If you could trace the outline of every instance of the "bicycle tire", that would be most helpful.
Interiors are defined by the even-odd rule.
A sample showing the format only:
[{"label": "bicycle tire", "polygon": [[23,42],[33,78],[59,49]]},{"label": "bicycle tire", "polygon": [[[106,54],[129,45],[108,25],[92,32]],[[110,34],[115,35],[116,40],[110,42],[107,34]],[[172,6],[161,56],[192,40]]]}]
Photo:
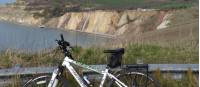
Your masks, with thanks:
[{"label": "bicycle tire", "polygon": [[[139,72],[125,72],[127,73],[123,73],[116,75],[118,79],[124,83],[129,87],[160,87],[159,82],[149,75]],[[109,83],[109,87],[118,87],[114,80],[113,80]]]},{"label": "bicycle tire", "polygon": [[[41,76],[39,76],[35,78],[31,79],[24,84],[23,87],[47,87],[49,82],[51,78],[51,76],[45,75]],[[57,86],[55,87],[71,87],[68,83],[67,85],[67,80],[64,79],[60,77],[58,79],[59,81]]]}]

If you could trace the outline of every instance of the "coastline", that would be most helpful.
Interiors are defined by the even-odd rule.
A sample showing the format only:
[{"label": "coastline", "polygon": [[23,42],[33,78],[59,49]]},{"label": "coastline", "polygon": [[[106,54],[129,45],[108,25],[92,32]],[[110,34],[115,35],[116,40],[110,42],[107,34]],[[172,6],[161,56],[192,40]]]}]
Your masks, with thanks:
[{"label": "coastline", "polygon": [[4,20],[0,20],[0,22],[3,22],[12,24],[21,26],[30,27],[34,27],[36,29],[40,29],[47,30],[45,29],[52,30],[57,30],[67,32],[77,32],[84,33],[97,36],[100,37],[104,37],[113,39],[117,37],[118,36],[106,34],[96,33],[87,32],[83,31],[77,30],[68,29],[58,28],[47,26],[46,26],[43,28],[41,28],[38,26],[27,24],[26,24],[15,22],[8,21]]}]

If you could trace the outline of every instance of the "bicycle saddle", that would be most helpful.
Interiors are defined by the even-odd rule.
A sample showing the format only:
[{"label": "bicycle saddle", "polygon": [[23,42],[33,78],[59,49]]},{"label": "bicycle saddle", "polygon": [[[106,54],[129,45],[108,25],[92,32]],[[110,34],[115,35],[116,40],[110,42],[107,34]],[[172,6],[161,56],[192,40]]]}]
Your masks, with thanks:
[{"label": "bicycle saddle", "polygon": [[109,53],[114,54],[112,53],[119,54],[124,54],[124,48],[118,48],[116,49],[104,50],[104,53]]}]

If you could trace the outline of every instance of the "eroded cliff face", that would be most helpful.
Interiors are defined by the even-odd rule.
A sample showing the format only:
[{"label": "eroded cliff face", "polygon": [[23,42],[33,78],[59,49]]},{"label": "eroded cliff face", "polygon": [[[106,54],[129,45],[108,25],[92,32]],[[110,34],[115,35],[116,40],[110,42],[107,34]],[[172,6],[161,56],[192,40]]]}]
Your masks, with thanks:
[{"label": "eroded cliff face", "polygon": [[[155,29],[157,29],[157,28],[163,21],[168,20],[168,17],[165,17],[166,15],[169,16],[168,14],[172,14],[170,12],[162,11],[157,11],[153,10],[147,11],[138,10],[134,10],[116,11],[106,11],[96,10],[98,11],[84,12],[73,12],[67,13],[60,17],[59,16],[56,26],[58,28],[62,28],[67,29],[78,30],[93,33],[99,33],[106,34],[119,35],[124,33],[128,31],[126,30],[130,30],[133,31],[133,34],[136,34]],[[166,23],[161,25],[165,26],[165,27],[159,27],[159,29],[165,28],[166,26],[168,23]]]},{"label": "eroded cliff face", "polygon": [[36,25],[36,26],[40,24],[41,24],[42,20],[42,18],[39,18],[37,19],[33,17],[33,14],[32,14],[21,9],[20,9],[13,7],[2,7],[1,5],[0,10],[0,20],[11,21],[9,22],[14,22],[27,25],[27,24],[30,25]]},{"label": "eroded cliff face", "polygon": [[177,45],[181,44],[185,44],[187,47],[188,42],[196,41],[198,44],[198,19],[199,15],[198,12],[198,8],[179,9],[167,10],[169,11],[163,10],[148,10],[144,9],[130,10],[119,11],[107,10],[101,10],[82,12],[68,12],[58,17],[48,18],[38,17],[34,17],[33,12],[29,11],[29,12],[11,7],[0,7],[0,20],[4,20],[14,22],[20,23],[26,25],[32,25],[37,26],[44,25],[47,27],[51,27],[56,29],[69,30],[76,30],[84,32],[110,35],[112,35],[116,38],[110,44],[117,43],[123,45],[127,43],[147,43],[160,44],[165,46],[171,46],[171,43],[176,43]]},{"label": "eroded cliff face", "polygon": [[8,8],[4,7],[6,8],[0,8],[0,20],[4,20],[9,21],[25,24],[40,26],[38,25],[44,25],[48,27],[52,27],[60,29],[69,30],[77,30],[85,32],[94,33],[117,35],[125,34],[123,33],[132,31],[132,34],[136,34],[155,29],[159,26],[159,29],[165,28],[167,24],[167,23],[160,25],[164,20],[167,20],[165,16],[166,15],[171,14],[171,12],[164,11],[146,10],[135,10],[115,11],[105,11],[100,10],[85,12],[68,12],[63,15],[59,17],[49,18],[48,19],[42,18],[35,18],[33,14],[30,13],[32,12],[27,12],[23,10],[12,8]]}]

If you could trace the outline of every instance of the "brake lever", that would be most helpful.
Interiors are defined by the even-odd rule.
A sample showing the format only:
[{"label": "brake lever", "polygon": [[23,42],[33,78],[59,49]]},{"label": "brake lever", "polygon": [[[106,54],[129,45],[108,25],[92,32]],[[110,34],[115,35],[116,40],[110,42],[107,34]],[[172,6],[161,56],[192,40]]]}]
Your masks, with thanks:
[{"label": "brake lever", "polygon": [[56,39],[55,41],[56,41],[58,45],[61,45],[61,41]]},{"label": "brake lever", "polygon": [[60,41],[56,39],[55,41],[57,42]]},{"label": "brake lever", "polygon": [[67,49],[71,51],[72,51],[73,47],[72,46],[68,46]]},{"label": "brake lever", "polygon": [[55,40],[59,46],[60,49],[62,49],[65,55],[65,56],[69,56],[72,60],[73,58],[70,52],[68,51],[73,49],[71,48],[73,47],[71,47],[69,42],[65,41],[63,35],[61,33],[60,38],[61,36],[61,40],[56,40],[58,39]]}]

